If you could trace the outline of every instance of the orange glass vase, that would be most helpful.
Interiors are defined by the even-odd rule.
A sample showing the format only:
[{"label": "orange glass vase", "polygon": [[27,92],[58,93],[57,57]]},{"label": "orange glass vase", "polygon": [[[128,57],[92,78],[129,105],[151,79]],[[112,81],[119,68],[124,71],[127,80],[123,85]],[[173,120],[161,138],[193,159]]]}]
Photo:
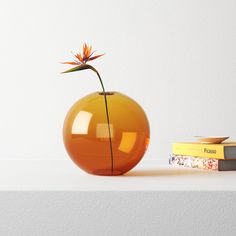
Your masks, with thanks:
[{"label": "orange glass vase", "polygon": [[109,118],[109,126],[108,123],[105,105],[104,93],[94,92],[77,101],[70,109],[65,119],[63,131],[64,143],[67,151],[72,160],[82,169],[90,174],[111,176],[124,174],[135,166],[142,158],[148,146],[150,134],[149,131],[149,122],[142,108],[131,98],[118,92],[106,92],[107,105]]}]

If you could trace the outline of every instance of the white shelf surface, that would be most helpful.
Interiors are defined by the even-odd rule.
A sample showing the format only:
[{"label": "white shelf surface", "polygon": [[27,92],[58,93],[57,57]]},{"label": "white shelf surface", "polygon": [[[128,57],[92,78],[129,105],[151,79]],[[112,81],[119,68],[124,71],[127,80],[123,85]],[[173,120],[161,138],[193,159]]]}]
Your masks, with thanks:
[{"label": "white shelf surface", "polygon": [[122,176],[115,176],[111,177],[90,175],[84,172],[69,159],[67,160],[20,160],[12,159],[10,160],[0,160],[0,191],[236,191],[236,171],[230,171],[224,172],[193,169],[169,166],[167,162],[162,161],[143,159],[134,169]]},{"label": "white shelf surface", "polygon": [[131,171],[123,176],[106,177],[90,175],[82,171],[68,158],[64,160],[0,160],[0,235],[12,236],[53,235],[61,236],[68,235],[72,236],[85,235],[123,235],[127,236],[146,235],[154,236],[159,235],[217,235],[236,235],[236,225],[234,220],[236,213],[236,172],[223,172],[209,171],[181,168],[175,168],[168,166],[167,162],[145,159]]}]

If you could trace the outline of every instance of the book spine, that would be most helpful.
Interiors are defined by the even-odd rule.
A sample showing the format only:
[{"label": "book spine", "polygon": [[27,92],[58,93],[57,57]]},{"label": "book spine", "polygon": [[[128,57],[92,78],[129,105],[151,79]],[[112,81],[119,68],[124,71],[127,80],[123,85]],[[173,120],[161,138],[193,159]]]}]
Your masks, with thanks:
[{"label": "book spine", "polygon": [[194,168],[209,170],[219,170],[219,160],[217,159],[213,159],[196,157],[177,155],[171,155],[169,159],[169,164],[173,165],[174,166],[180,166]]},{"label": "book spine", "polygon": [[180,143],[174,143],[172,149],[172,153],[176,155],[180,155],[197,157],[210,158],[223,159],[225,158],[224,153],[224,146],[211,144],[204,144]]}]

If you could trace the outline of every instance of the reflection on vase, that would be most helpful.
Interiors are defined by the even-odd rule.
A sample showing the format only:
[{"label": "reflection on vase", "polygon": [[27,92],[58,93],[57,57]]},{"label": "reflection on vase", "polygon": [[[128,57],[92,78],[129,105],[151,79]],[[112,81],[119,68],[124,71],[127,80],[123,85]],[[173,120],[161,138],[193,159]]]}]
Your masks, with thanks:
[{"label": "reflection on vase", "polygon": [[84,135],[88,134],[88,130],[89,124],[93,114],[89,112],[83,111],[79,111],[74,120],[72,126],[72,134],[86,134]]},{"label": "reflection on vase", "polygon": [[111,154],[111,147],[109,141],[109,128],[107,120],[104,102],[104,95],[97,92],[95,92],[81,99],[74,104],[68,113],[64,123],[64,128],[63,132],[64,136],[64,142],[68,153],[74,162],[84,170],[92,174],[103,175],[118,175],[123,174],[133,168],[141,159],[144,154],[149,142],[149,124],[146,116],[142,108],[132,99],[118,92],[111,92],[107,93],[107,99],[110,122],[110,132],[112,144],[112,157]]},{"label": "reflection on vase", "polygon": [[137,134],[136,132],[122,132],[122,135],[119,147],[118,148],[119,150],[124,152],[126,153],[130,153],[135,144],[136,140]]}]

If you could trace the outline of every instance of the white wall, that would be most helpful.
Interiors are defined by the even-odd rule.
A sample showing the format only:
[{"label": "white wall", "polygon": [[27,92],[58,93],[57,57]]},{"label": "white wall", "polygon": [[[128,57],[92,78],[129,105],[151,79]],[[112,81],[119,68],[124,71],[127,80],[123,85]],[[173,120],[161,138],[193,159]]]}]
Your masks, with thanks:
[{"label": "white wall", "polygon": [[0,83],[0,158],[67,158],[63,145],[61,131],[65,114],[69,108],[77,99],[100,88],[96,77],[89,71],[67,75],[59,74],[67,67],[58,63],[72,58],[70,51],[77,51],[85,40],[100,52],[106,52],[105,56],[93,64],[102,74],[107,89],[120,91],[132,97],[142,105],[149,117],[151,128],[151,143],[146,158],[167,158],[171,148],[171,143],[178,140],[190,139],[194,135],[229,135],[236,140],[236,92],[236,1],[232,0],[161,1],[135,1],[127,0],[117,1],[101,0],[97,1],[65,0],[43,0],[39,1],[27,0],[9,0],[0,2],[0,64],[1,68]]}]

